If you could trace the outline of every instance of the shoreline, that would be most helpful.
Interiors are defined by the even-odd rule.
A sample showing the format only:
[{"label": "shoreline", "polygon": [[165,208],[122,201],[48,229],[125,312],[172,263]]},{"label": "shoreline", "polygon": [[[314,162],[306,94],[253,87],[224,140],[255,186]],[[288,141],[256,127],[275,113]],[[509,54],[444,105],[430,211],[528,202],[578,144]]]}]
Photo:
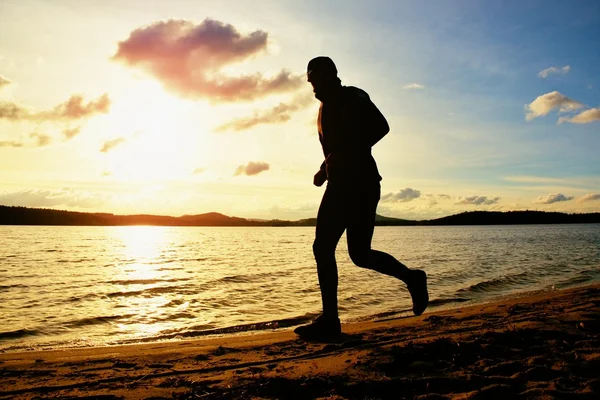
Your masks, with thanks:
[{"label": "shoreline", "polygon": [[[32,346],[28,348],[10,348],[0,349],[0,355],[4,354],[91,349],[109,347],[161,344],[176,344],[186,341],[193,341],[214,339],[223,340],[240,336],[276,333],[291,329],[310,322],[318,313],[285,318],[277,320],[251,322],[246,324],[227,326],[200,331],[192,331],[169,335],[173,337],[145,337],[137,339],[124,339],[119,342],[109,343],[100,343],[85,345],[66,344],[62,345],[48,345]],[[526,289],[513,293],[500,294],[487,298],[466,300],[452,299],[436,300],[430,301],[430,305],[424,314],[452,311],[504,301],[515,300],[520,298],[589,286],[600,284],[592,281],[557,288],[553,285],[538,289]],[[397,320],[414,317],[412,309],[408,308],[397,311],[388,311],[345,319],[341,316],[342,324],[346,326],[355,324],[374,323],[391,320]]]},{"label": "shoreline", "polygon": [[506,397],[540,398],[547,396],[594,398],[600,391],[600,379],[596,376],[600,366],[600,283],[525,295],[501,300],[426,313],[419,317],[394,317],[381,320],[342,324],[343,340],[332,343],[315,343],[298,340],[290,328],[275,331],[176,341],[96,347],[0,353],[0,398],[30,398],[41,394],[51,396],[101,396],[105,399],[133,399],[157,396],[172,398],[282,398],[293,392],[292,398],[308,398],[332,396],[339,399],[372,397],[387,398],[385,393],[404,393],[409,398],[440,398],[444,399]]}]

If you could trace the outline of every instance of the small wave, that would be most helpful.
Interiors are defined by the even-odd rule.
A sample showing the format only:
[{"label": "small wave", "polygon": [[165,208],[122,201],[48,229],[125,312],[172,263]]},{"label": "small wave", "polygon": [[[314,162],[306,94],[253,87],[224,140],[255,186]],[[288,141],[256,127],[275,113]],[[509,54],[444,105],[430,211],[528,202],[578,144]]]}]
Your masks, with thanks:
[{"label": "small wave", "polygon": [[495,291],[498,291],[516,286],[520,286],[532,283],[532,280],[528,273],[524,272],[518,274],[506,276],[480,282],[463,289],[459,289],[456,293],[461,294],[477,294]]},{"label": "small wave", "polygon": [[179,299],[174,299],[176,300],[172,300],[167,303],[160,306],[161,307],[169,307],[178,306],[183,304],[186,303],[187,300]]},{"label": "small wave", "polygon": [[28,285],[18,284],[14,284],[12,285],[0,285],[0,291],[7,291],[14,288],[25,288],[29,287]]},{"label": "small wave", "polygon": [[186,268],[182,267],[161,267],[156,270],[161,272],[164,271],[170,271],[183,270]]},{"label": "small wave", "polygon": [[189,278],[173,278],[169,279],[142,279],[120,280],[115,280],[102,282],[106,284],[121,285],[125,285],[148,284],[154,284],[164,282],[169,282],[186,281],[191,279]]},{"label": "small wave", "polygon": [[101,324],[108,323],[112,321],[130,317],[135,316],[135,314],[128,315],[118,315],[106,316],[90,317],[69,321],[63,325],[68,328],[72,328],[88,326]]},{"label": "small wave", "polygon": [[0,340],[7,339],[17,339],[29,336],[35,336],[40,334],[41,332],[37,330],[33,329],[21,329],[17,330],[4,332],[0,332]]},{"label": "small wave", "polygon": [[166,316],[162,318],[157,318],[156,321],[168,321],[184,319],[193,319],[197,318],[197,316],[189,312],[178,312],[180,313],[171,314]]},{"label": "small wave", "polygon": [[220,335],[240,333],[252,331],[277,329],[300,325],[308,322],[316,316],[313,314],[305,314],[307,315],[276,320],[218,328],[214,328],[209,324],[196,326],[190,329],[182,330],[175,330],[165,331],[161,334],[156,336],[144,338],[119,341],[120,344],[145,342],[174,339],[179,338],[188,338],[212,335]]},{"label": "small wave", "polygon": [[150,261],[144,262],[144,264],[151,265],[157,265],[173,263],[179,260],[175,259],[166,259],[164,260]]},{"label": "small wave", "polygon": [[570,286],[574,286],[593,281],[600,278],[600,270],[596,269],[587,270],[581,271],[576,275],[561,281],[553,285],[558,288],[565,288]]},{"label": "small wave", "polygon": [[429,306],[439,306],[447,304],[456,303],[466,302],[470,300],[468,299],[467,299],[459,297],[455,297],[455,298],[442,299],[438,299],[430,300],[429,302]]},{"label": "small wave", "polygon": [[171,293],[176,293],[180,294],[191,291],[184,289],[184,286],[161,286],[147,289],[130,291],[119,291],[105,294],[108,298],[119,297],[142,296],[150,296],[154,294]]},{"label": "small wave", "polygon": [[98,294],[94,293],[87,293],[87,294],[79,296],[72,296],[63,301],[63,303],[77,302],[92,298],[96,298],[100,297]]},{"label": "small wave", "polygon": [[275,276],[273,273],[270,272],[266,273],[243,274],[227,276],[217,279],[210,283],[255,283],[263,280],[266,278]]},{"label": "small wave", "polygon": [[93,258],[82,258],[80,259],[60,259],[55,262],[60,263],[80,263],[88,261],[92,262],[96,260]]}]

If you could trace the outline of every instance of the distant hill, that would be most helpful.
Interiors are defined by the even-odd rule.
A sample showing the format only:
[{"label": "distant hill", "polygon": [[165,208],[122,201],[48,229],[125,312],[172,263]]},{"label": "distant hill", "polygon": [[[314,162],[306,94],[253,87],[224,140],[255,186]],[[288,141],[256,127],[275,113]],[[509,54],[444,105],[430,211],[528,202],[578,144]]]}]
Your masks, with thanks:
[{"label": "distant hill", "polygon": [[587,223],[600,223],[600,213],[571,214],[555,212],[533,211],[512,211],[504,212],[482,211],[464,212],[463,213],[426,221],[421,221],[420,224],[425,225],[502,225],[525,224],[564,224]]},{"label": "distant hill", "polygon": [[[86,213],[58,210],[8,206],[0,206],[0,225],[54,225],[77,226],[117,226],[140,225],[175,226],[316,226],[316,218],[303,219],[295,221],[281,220],[262,220],[233,217],[214,212],[194,215],[185,215],[178,217],[140,214],[136,215],[117,215],[106,213]],[[523,224],[553,224],[576,223],[600,223],[600,213],[575,214],[535,211],[518,211],[502,212],[474,211],[449,216],[437,219],[420,221],[407,220],[376,215],[376,225],[381,226],[447,225],[500,225]]]}]

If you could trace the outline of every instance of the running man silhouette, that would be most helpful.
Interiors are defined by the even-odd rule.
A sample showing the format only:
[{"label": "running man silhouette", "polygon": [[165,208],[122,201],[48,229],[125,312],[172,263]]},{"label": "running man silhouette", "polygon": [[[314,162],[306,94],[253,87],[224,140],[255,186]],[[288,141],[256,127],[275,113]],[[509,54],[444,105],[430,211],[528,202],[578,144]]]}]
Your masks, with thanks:
[{"label": "running man silhouette", "polygon": [[311,323],[295,329],[295,333],[307,340],[330,340],[340,336],[341,332],[337,301],[338,276],[335,255],[335,250],[342,233],[346,230],[349,255],[354,264],[400,279],[406,284],[412,298],[414,315],[422,315],[428,304],[427,279],[425,271],[409,269],[389,254],[371,249],[377,205],[380,198],[380,185],[381,177],[370,149],[390,131],[385,118],[363,90],[350,86],[343,86],[337,75],[337,68],[330,58],[321,56],[313,59],[307,65],[307,79],[312,85],[316,98],[321,101],[318,117],[318,131],[325,158],[319,170],[314,177],[314,185],[319,187],[328,181],[318,212],[315,238],[313,247],[322,299],[323,313]]}]

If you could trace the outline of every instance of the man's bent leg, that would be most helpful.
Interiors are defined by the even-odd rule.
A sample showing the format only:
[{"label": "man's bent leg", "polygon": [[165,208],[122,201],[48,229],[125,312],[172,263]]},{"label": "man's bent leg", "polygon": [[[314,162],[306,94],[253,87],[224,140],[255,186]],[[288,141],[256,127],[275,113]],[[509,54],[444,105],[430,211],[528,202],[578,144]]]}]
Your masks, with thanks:
[{"label": "man's bent leg", "polygon": [[374,231],[376,211],[380,195],[380,188],[378,183],[364,189],[360,193],[356,193],[349,211],[348,220],[347,237],[349,254],[354,264],[360,267],[371,269],[381,273],[395,277],[407,283],[409,277],[410,269],[389,254],[379,251],[371,249],[372,238]]},{"label": "man's bent leg", "polygon": [[356,195],[352,204],[352,210],[349,216],[347,231],[348,246],[350,257],[356,265],[398,278],[407,284],[413,303],[413,311],[416,316],[423,313],[427,307],[428,303],[427,278],[426,273],[420,270],[411,270],[387,253],[371,249],[371,242],[374,230],[375,215],[380,193],[379,185]]}]

